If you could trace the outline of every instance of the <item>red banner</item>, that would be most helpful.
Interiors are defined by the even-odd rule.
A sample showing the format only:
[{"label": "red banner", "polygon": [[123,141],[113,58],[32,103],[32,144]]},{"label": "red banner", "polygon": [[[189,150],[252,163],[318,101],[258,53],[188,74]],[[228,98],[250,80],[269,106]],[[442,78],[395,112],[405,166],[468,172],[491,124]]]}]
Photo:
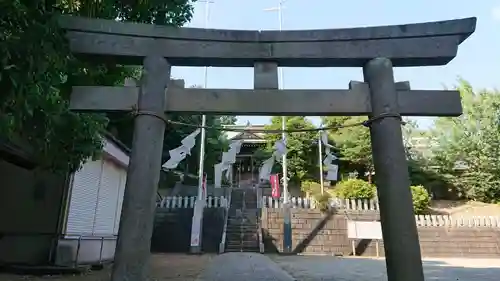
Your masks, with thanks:
[{"label": "red banner", "polygon": [[204,172],[203,177],[202,188],[204,192],[206,192],[207,176],[206,172],[205,174]]},{"label": "red banner", "polygon": [[279,198],[280,196],[280,192],[279,175],[277,174],[272,174],[270,177],[270,182],[272,190],[272,194],[271,194],[273,198]]}]

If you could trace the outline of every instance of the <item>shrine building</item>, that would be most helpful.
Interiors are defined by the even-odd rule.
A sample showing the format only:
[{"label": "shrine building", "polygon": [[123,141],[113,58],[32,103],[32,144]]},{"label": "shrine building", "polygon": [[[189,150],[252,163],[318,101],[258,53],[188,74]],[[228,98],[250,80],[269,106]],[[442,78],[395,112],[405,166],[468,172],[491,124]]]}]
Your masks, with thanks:
[{"label": "shrine building", "polygon": [[[224,128],[239,129],[244,129],[248,131],[244,132],[240,132],[226,131],[226,136],[229,141],[239,140],[243,141],[240,152],[236,157],[236,162],[233,168],[233,184],[236,186],[250,186],[259,182],[259,168],[262,160],[255,156],[255,152],[266,147],[265,133],[258,132],[264,129],[265,125],[252,125],[248,124],[246,125],[225,125]],[[257,132],[251,132],[254,130]]]}]

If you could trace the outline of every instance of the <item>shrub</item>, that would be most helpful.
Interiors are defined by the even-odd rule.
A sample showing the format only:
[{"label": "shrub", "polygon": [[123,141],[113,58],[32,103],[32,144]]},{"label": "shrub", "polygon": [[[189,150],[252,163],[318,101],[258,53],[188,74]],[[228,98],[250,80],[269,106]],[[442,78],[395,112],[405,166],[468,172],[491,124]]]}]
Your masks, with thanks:
[{"label": "shrub", "polygon": [[431,199],[427,190],[421,185],[416,185],[418,186],[411,186],[412,199],[413,203],[414,213],[417,214],[424,214],[427,210],[429,208]]},{"label": "shrub", "polygon": [[314,198],[316,202],[317,206],[322,212],[326,212],[329,209],[330,205],[330,195],[327,193],[321,194],[319,193],[314,195]]},{"label": "shrub", "polygon": [[303,181],[301,184],[301,190],[304,192],[308,193],[308,195],[312,195],[321,193],[321,184],[313,181],[306,180],[308,181]]},{"label": "shrub", "polygon": [[342,181],[337,184],[334,191],[335,196],[342,198],[349,199],[369,199],[374,198],[376,194],[376,190],[375,186],[363,180],[359,179],[347,179],[349,180]]}]

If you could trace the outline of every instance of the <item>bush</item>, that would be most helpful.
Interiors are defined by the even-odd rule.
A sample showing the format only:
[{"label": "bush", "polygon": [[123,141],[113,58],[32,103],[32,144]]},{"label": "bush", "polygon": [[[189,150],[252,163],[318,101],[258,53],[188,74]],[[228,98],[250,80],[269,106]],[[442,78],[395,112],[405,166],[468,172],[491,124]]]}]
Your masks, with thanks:
[{"label": "bush", "polygon": [[342,198],[349,199],[371,199],[375,197],[376,193],[376,187],[373,185],[363,180],[359,179],[347,179],[349,180],[342,181],[337,184],[334,191],[335,196]]},{"label": "bush", "polygon": [[417,214],[424,214],[427,210],[429,208],[431,199],[427,190],[421,185],[416,185],[418,186],[411,186],[412,199],[413,203],[414,213]]},{"label": "bush", "polygon": [[313,181],[306,180],[308,181],[303,181],[301,184],[301,190],[311,195],[317,194],[321,193],[321,184]]},{"label": "bush", "polygon": [[330,205],[330,195],[327,193],[321,194],[319,193],[314,195],[314,198],[316,202],[317,206],[320,210],[320,211],[325,212],[329,209]]}]

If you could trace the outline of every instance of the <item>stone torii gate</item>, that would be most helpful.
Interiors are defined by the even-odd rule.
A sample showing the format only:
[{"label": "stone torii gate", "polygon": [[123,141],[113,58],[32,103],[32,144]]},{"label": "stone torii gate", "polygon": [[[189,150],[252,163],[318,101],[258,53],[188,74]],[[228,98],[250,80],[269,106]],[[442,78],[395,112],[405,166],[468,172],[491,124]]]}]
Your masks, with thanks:
[{"label": "stone torii gate", "polygon": [[[413,211],[406,160],[402,139],[400,116],[459,116],[462,112],[459,93],[455,91],[436,91],[410,90],[407,82],[394,83],[393,67],[445,65],[456,56],[458,45],[475,31],[476,18],[404,25],[343,29],[296,31],[249,31],[179,28],[70,17],[61,17],[60,24],[66,30],[72,52],[77,55],[112,61],[121,64],[144,65],[143,77],[138,87],[74,87],[71,99],[71,108],[78,111],[93,112],[126,111],[136,110],[134,137],[123,203],[122,215],[112,280],[143,280],[147,278],[155,194],[159,178],[166,113],[173,112],[196,114],[349,116],[366,115],[375,119],[370,126],[371,139],[380,207],[388,277],[388,281],[424,281],[418,237]],[[170,72],[172,65],[184,66],[254,67],[255,90],[204,89],[169,87]],[[286,67],[362,67],[365,81],[351,83],[348,90],[277,90],[277,66]]]}]

